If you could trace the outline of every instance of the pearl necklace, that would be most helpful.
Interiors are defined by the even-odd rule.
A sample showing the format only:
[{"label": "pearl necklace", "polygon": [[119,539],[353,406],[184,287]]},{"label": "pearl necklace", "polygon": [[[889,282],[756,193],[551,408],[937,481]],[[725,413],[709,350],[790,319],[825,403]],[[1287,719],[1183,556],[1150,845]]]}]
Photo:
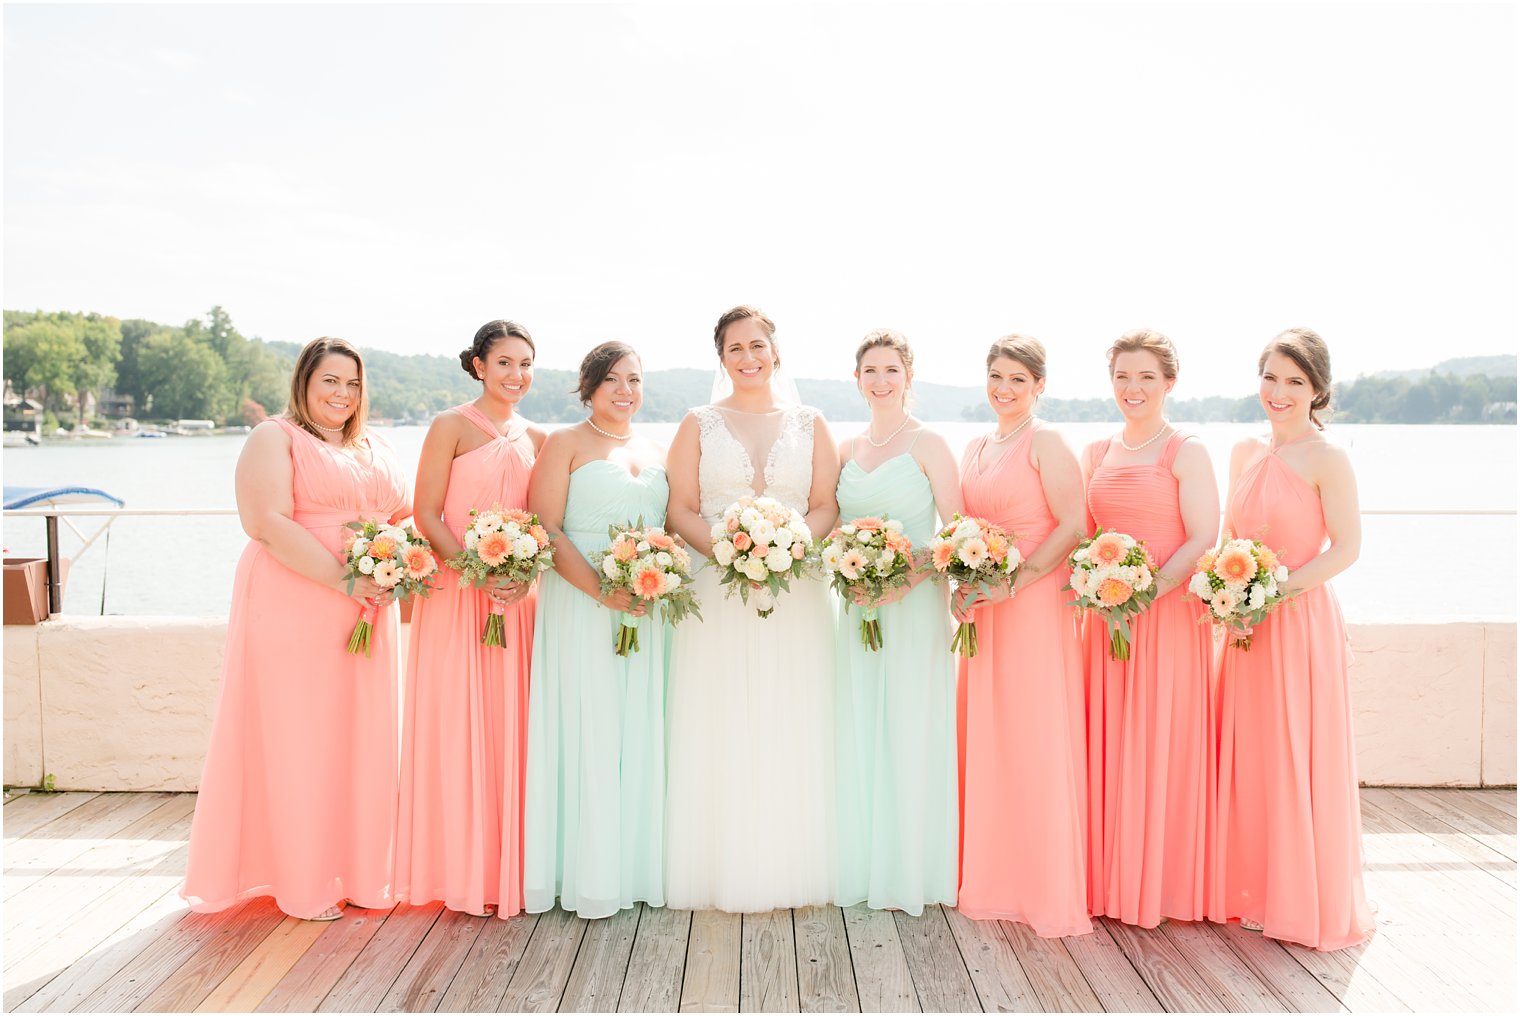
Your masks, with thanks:
[{"label": "pearl necklace", "polygon": [[911,416],[905,416],[904,420],[885,438],[879,442],[875,440],[871,437],[871,428],[869,425],[865,434],[868,442],[872,447],[879,448],[884,447],[898,435],[906,426],[911,419]]},{"label": "pearl necklace", "polygon": [[1035,419],[1032,414],[1023,422],[1006,435],[999,436],[995,430],[989,439],[994,443],[1001,444],[1011,439],[1018,434],[1030,424]]},{"label": "pearl necklace", "polygon": [[314,420],[307,421],[314,427],[319,430],[328,433],[340,433],[344,431],[346,425],[340,425],[336,427],[328,427],[315,422]]},{"label": "pearl necklace", "polygon": [[624,435],[617,435],[604,430],[596,425],[592,419],[588,417],[585,422],[596,432],[610,439],[621,441],[627,440],[633,436],[632,431]]},{"label": "pearl necklace", "polygon": [[1117,442],[1127,451],[1132,452],[1137,452],[1145,448],[1157,440],[1171,428],[1169,422],[1164,420],[1162,428],[1154,435],[1150,438],[1139,444],[1134,446],[1128,444],[1123,440],[1122,430]]}]

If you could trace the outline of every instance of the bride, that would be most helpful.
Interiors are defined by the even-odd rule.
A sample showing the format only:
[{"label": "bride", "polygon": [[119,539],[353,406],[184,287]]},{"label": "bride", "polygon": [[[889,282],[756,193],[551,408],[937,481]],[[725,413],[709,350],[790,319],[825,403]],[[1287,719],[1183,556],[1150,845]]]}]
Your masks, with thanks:
[{"label": "bride", "polygon": [[[816,578],[794,581],[769,618],[759,618],[755,605],[724,597],[716,566],[708,565],[693,580],[704,618],[675,630],[669,676],[667,905],[677,908],[750,912],[827,903],[833,898],[833,818],[832,617],[825,584]],[[668,456],[670,499],[666,523],[702,555],[711,557],[710,527],[730,504],[744,496],[770,496],[804,515],[815,540],[826,535],[836,518],[837,449],[818,410],[783,401],[772,382],[780,361],[772,322],[754,307],[738,306],[720,317],[713,340],[732,393],[688,414],[678,428]]]}]

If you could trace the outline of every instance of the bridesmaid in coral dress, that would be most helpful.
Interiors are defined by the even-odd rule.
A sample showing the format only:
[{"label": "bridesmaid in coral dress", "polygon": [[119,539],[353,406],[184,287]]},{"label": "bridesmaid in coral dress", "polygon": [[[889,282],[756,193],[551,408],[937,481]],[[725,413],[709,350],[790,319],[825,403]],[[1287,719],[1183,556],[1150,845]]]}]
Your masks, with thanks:
[{"label": "bridesmaid in coral dress", "polygon": [[1356,482],[1346,453],[1324,441],[1317,413],[1330,405],[1331,389],[1329,350],[1314,331],[1296,327],[1277,336],[1262,354],[1260,398],[1271,425],[1270,439],[1242,441],[1233,452],[1227,525],[1232,534],[1265,542],[1291,571],[1282,589],[1292,596],[1252,632],[1250,651],[1224,648],[1220,676],[1218,807],[1209,903],[1210,918],[1222,922],[1234,919],[1273,938],[1327,951],[1363,942],[1375,929],[1363,887],[1360,819],[1345,623],[1329,580],[1356,561],[1361,541]]},{"label": "bridesmaid in coral dress", "polygon": [[[238,562],[229,621],[221,690],[192,829],[183,896],[196,911],[218,911],[250,896],[272,895],[285,914],[311,920],[336,920],[346,899],[369,909],[393,905],[391,878],[395,795],[396,682],[399,659],[397,612],[370,578],[359,578],[349,595],[342,562],[346,523],[362,518],[398,522],[409,513],[401,467],[391,447],[367,430],[364,372],[359,354],[344,340],[325,338],[308,343],[296,362],[287,414],[254,427],[238,460],[236,482],[239,515],[251,541]],[[375,619],[371,657],[346,653],[347,639],[368,598],[384,605]]]},{"label": "bridesmaid in coral dress", "polygon": [[[529,667],[535,607],[527,584],[504,584],[484,589],[459,586],[457,572],[440,567],[434,594],[414,606],[404,706],[396,870],[396,899],[416,903],[440,900],[450,909],[480,916],[495,912],[504,918],[522,911],[522,814]],[[517,403],[530,390],[535,347],[527,330],[514,322],[497,320],[483,325],[460,358],[465,371],[482,382],[481,398],[443,413],[432,423],[420,454],[416,490],[416,523],[442,563],[460,552],[471,509],[525,507],[532,463],[545,435],[516,414]],[[504,637],[500,647],[481,645],[481,632],[492,609],[504,614]]]},{"label": "bridesmaid in coral dress", "polygon": [[1035,403],[1045,384],[1045,348],[1035,339],[1013,335],[996,341],[988,354],[987,397],[999,420],[995,432],[973,441],[964,454],[960,476],[965,512],[1006,528],[1025,560],[1010,590],[1000,589],[988,596],[957,589],[953,601],[957,618],[977,622],[979,655],[960,662],[958,708],[960,739],[962,842],[958,909],[971,918],[1021,921],[1045,938],[1092,932],[1087,910],[1084,829],[1085,793],[1081,650],[1068,603],[1066,558],[1083,534],[1081,474],[1075,457],[1061,436],[1034,418]]},{"label": "bridesmaid in coral dress", "polygon": [[1169,338],[1144,329],[1123,335],[1108,351],[1114,395],[1125,422],[1121,435],[1089,445],[1083,460],[1090,523],[1143,540],[1157,565],[1155,602],[1133,620],[1130,660],[1114,661],[1105,624],[1097,617],[1086,618],[1089,791],[1090,795],[1089,886],[1091,913],[1150,928],[1169,918],[1192,921],[1206,917],[1205,876],[1208,811],[1213,790],[1213,753],[1210,745],[1212,638],[1197,601],[1184,598],[1182,589],[1202,552],[1214,544],[1219,528],[1218,492],[1210,460],[1201,444],[1174,430],[1163,416],[1165,398],[1177,378],[1177,355]]}]

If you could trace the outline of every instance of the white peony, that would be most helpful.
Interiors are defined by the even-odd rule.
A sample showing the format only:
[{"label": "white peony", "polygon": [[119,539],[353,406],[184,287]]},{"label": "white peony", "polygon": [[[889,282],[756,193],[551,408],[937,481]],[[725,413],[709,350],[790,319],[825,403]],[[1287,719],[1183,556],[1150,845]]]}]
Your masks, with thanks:
[{"label": "white peony", "polygon": [[536,556],[539,550],[537,542],[531,535],[523,534],[512,540],[512,556],[522,559],[528,559]]},{"label": "white peony", "polygon": [[362,556],[366,553],[369,546],[369,541],[362,537],[355,539],[350,548],[351,554]]},{"label": "white peony", "polygon": [[377,563],[375,559],[366,555],[359,558],[357,562],[357,567],[360,572],[365,575],[371,575],[374,571]]},{"label": "white peony", "polygon": [[682,580],[680,576],[672,572],[668,572],[663,574],[663,592],[668,595],[673,592],[681,586]]},{"label": "white peony", "polygon": [[751,531],[753,526],[757,523],[763,520],[763,515],[759,510],[751,506],[744,509],[739,513],[739,517],[742,527],[747,531]]},{"label": "white peony", "polygon": [[970,518],[964,518],[957,526],[952,535],[958,541],[980,536],[981,529],[978,523],[974,520]]},{"label": "white peony", "polygon": [[473,527],[465,531],[464,538],[464,544],[467,549],[473,549],[480,539],[480,535]]},{"label": "white peony", "polygon": [[655,561],[662,569],[667,569],[672,566],[673,561],[672,557],[668,552],[660,551],[655,554]]},{"label": "white peony", "polygon": [[718,522],[713,525],[710,530],[710,538],[714,543],[725,538],[727,534],[726,525],[722,522]]},{"label": "white peony", "polygon": [[1206,601],[1212,598],[1213,590],[1206,574],[1202,572],[1195,572],[1189,582],[1188,589],[1194,596]]},{"label": "white peony", "polygon": [[796,538],[792,530],[785,526],[776,528],[773,538],[774,546],[789,550],[792,544],[796,542]]},{"label": "white peony", "polygon": [[884,528],[889,531],[900,534],[905,530],[902,521],[895,519],[888,519],[884,521]]},{"label": "white peony", "polygon": [[752,555],[747,557],[741,570],[746,577],[753,581],[760,582],[765,580],[770,576],[764,560],[757,555]]},{"label": "white peony", "polygon": [[510,540],[515,541],[523,532],[521,526],[515,522],[507,522],[502,528],[503,534]]},{"label": "white peony", "polygon": [[407,540],[407,533],[402,529],[393,527],[381,531],[379,535],[386,537],[397,543],[405,543]]},{"label": "white peony", "polygon": [[789,571],[793,563],[792,555],[788,549],[780,547],[772,547],[765,557],[764,562],[766,566],[771,572],[782,573]]},{"label": "white peony", "polygon": [[746,529],[757,545],[764,546],[769,546],[775,538],[776,528],[769,520],[762,518]]},{"label": "white peony", "polygon": [[733,562],[736,552],[734,545],[731,541],[724,539],[714,544],[713,551],[714,560],[722,567],[726,567]]},{"label": "white peony", "polygon": [[603,559],[602,570],[605,575],[611,579],[617,579],[620,574],[620,567],[618,561],[610,554]]},{"label": "white peony", "polygon": [[1264,605],[1266,597],[1266,591],[1262,586],[1258,585],[1251,588],[1247,602],[1247,609],[1253,611],[1259,610]]}]

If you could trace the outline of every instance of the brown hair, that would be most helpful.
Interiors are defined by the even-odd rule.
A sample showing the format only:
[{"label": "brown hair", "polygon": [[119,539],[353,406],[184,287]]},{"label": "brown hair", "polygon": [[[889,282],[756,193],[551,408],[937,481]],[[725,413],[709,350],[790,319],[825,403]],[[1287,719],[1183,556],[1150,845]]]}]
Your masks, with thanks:
[{"label": "brown hair", "polygon": [[1147,351],[1156,356],[1159,362],[1163,376],[1169,380],[1174,380],[1178,377],[1179,360],[1175,345],[1168,337],[1161,333],[1150,329],[1137,329],[1125,333],[1106,350],[1111,376],[1114,369],[1114,363],[1118,355],[1128,352]]},{"label": "brown hair", "polygon": [[510,320],[498,319],[486,323],[478,329],[470,346],[459,354],[462,367],[466,373],[477,380],[482,380],[475,369],[473,361],[477,358],[484,360],[489,356],[490,350],[498,340],[510,337],[520,338],[527,343],[532,353],[536,356],[536,347],[531,336],[524,326]]},{"label": "brown hair", "polygon": [[637,352],[628,344],[617,341],[608,341],[600,344],[587,353],[580,364],[578,386],[573,394],[577,394],[582,405],[587,405],[596,389],[601,384],[618,361],[628,356],[638,357]]},{"label": "brown hair", "polygon": [[1287,356],[1305,373],[1314,391],[1310,412],[1310,421],[1322,431],[1326,425],[1318,418],[1318,411],[1329,409],[1332,397],[1331,363],[1327,344],[1314,330],[1304,327],[1294,327],[1279,333],[1263,350],[1258,363],[1258,376],[1263,373],[1267,359],[1274,352]]},{"label": "brown hair", "polygon": [[714,344],[718,357],[722,358],[726,329],[731,325],[743,319],[755,319],[764,329],[770,342],[776,364],[779,368],[780,359],[779,350],[775,338],[776,325],[758,308],[748,305],[739,305],[723,313],[714,329]]},{"label": "brown hair", "polygon": [[1037,382],[1046,378],[1046,350],[1042,343],[1035,338],[1015,333],[1004,336],[993,342],[986,359],[986,366],[990,368],[993,362],[1000,357],[1006,357],[1017,361],[1030,371]]},{"label": "brown hair", "polygon": [[864,355],[870,350],[876,348],[889,348],[899,355],[910,378],[913,370],[913,353],[905,336],[894,329],[877,329],[867,334],[858,347],[855,354],[855,365],[858,373]]},{"label": "brown hair", "polygon": [[342,338],[322,337],[310,341],[302,350],[298,357],[292,373],[290,395],[285,416],[319,439],[326,440],[314,422],[307,404],[307,388],[323,359],[329,355],[343,355],[352,359],[356,365],[360,387],[359,396],[353,412],[343,425],[342,438],[344,444],[355,444],[362,436],[368,413],[367,385],[365,381],[363,361],[357,349]]}]

